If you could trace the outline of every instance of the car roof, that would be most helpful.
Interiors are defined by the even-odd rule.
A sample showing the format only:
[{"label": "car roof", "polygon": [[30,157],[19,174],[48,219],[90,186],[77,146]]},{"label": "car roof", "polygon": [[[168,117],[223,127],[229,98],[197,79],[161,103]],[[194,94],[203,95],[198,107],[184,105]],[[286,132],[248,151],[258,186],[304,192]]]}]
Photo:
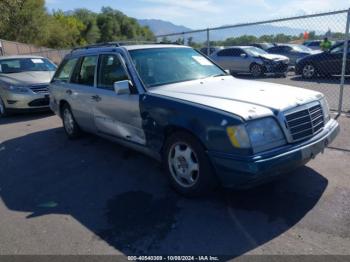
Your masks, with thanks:
[{"label": "car roof", "polygon": [[12,55],[8,56],[1,56],[0,59],[1,60],[15,59],[19,59],[24,58],[22,59],[29,58],[36,58],[45,59],[45,58],[40,56],[26,55]]}]

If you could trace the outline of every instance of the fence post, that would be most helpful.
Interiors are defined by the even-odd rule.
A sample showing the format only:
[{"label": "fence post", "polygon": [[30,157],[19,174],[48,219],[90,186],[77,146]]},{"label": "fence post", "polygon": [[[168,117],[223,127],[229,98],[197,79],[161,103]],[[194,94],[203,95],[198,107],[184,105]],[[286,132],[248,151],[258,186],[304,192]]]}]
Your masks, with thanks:
[{"label": "fence post", "polygon": [[207,54],[209,57],[210,53],[210,32],[208,27],[207,29]]},{"label": "fence post", "polygon": [[338,110],[338,114],[341,114],[342,111],[343,101],[344,86],[345,82],[346,66],[347,61],[349,36],[350,16],[350,8],[347,13],[347,16],[345,34],[343,55],[342,66],[341,79],[340,86],[339,101]]}]

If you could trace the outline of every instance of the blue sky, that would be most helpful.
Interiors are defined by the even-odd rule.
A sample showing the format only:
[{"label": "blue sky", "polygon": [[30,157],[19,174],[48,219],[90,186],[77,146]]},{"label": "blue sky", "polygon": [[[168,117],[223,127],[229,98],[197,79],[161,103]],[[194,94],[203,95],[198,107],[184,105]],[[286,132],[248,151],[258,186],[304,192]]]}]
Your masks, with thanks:
[{"label": "blue sky", "polygon": [[83,7],[95,11],[99,11],[102,6],[110,6],[123,12],[129,16],[137,18],[152,18],[166,20],[179,25],[183,25],[195,29],[245,22],[262,20],[295,15],[306,14],[324,11],[329,11],[350,8],[350,0],[177,0],[175,1],[161,0],[67,0],[46,0],[47,10],[60,9],[65,11]]}]

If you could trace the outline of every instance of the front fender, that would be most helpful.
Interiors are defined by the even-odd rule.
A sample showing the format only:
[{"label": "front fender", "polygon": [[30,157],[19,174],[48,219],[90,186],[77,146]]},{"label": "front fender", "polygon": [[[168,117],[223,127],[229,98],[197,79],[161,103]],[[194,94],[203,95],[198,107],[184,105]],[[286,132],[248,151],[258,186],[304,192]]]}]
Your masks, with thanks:
[{"label": "front fender", "polygon": [[160,152],[167,135],[166,131],[168,127],[177,127],[188,131],[200,140],[207,150],[224,152],[229,153],[237,153],[243,149],[237,149],[232,146],[227,136],[226,131],[227,126],[243,124],[244,120],[238,116],[221,111],[216,109],[193,103],[160,95],[146,93],[140,97],[140,108],[142,119],[142,126],[146,136],[146,143],[148,147],[155,151]]}]

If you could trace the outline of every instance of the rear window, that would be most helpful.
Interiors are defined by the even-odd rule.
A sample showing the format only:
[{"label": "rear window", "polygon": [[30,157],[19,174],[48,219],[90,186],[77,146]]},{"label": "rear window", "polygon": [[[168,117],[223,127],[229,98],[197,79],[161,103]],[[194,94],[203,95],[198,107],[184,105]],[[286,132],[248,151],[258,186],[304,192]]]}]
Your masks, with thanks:
[{"label": "rear window", "polygon": [[74,59],[69,59],[62,62],[62,63],[59,67],[53,79],[55,81],[61,81],[68,82],[69,80],[69,78],[78,60],[78,58],[72,58]]},{"label": "rear window", "polygon": [[82,59],[81,66],[75,69],[78,69],[74,71],[71,81],[73,83],[90,86],[94,86],[95,74],[95,69],[97,65],[98,57],[99,56],[87,56]]}]

